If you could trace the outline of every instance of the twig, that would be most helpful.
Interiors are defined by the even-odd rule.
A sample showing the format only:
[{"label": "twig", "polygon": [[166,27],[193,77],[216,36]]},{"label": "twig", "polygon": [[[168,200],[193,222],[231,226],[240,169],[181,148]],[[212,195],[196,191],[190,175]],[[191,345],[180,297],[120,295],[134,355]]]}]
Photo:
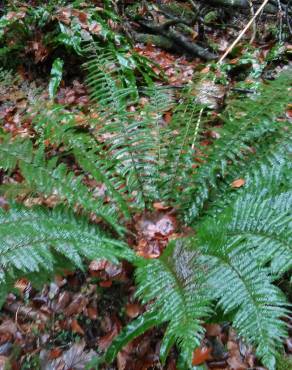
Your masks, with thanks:
[{"label": "twig", "polygon": [[270,0],[264,0],[262,4],[258,9],[254,15],[244,28],[240,33],[233,43],[230,45],[226,51],[219,60],[217,64],[221,64],[225,58],[233,49],[241,39],[246,32],[252,24],[256,18],[260,13],[268,2]]},{"label": "twig", "polygon": [[283,12],[280,0],[277,0],[278,5],[278,9],[279,25],[279,40],[280,42],[282,41],[282,37],[283,21]]},{"label": "twig", "polygon": [[[252,35],[250,40],[250,44],[252,44],[255,39],[256,35],[256,21],[254,20],[252,24],[253,30]],[[251,0],[247,0],[249,1],[250,9],[251,16],[253,17],[255,13],[254,10],[253,1]]]},{"label": "twig", "polygon": [[292,28],[290,24],[289,12],[288,12],[291,0],[289,0],[286,7],[286,20],[289,31],[292,36]]}]

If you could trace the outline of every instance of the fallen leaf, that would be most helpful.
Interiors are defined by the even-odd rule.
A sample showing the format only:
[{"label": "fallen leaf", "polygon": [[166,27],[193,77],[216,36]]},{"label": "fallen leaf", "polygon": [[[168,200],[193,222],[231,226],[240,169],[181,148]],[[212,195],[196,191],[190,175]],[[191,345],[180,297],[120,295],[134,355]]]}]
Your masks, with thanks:
[{"label": "fallen leaf", "polygon": [[84,370],[86,365],[89,363],[96,354],[93,350],[86,352],[84,350],[86,342],[82,341],[75,344],[73,344],[71,348],[63,353],[61,356],[56,359],[50,359],[50,351],[41,350],[40,355],[41,369],[44,370]]},{"label": "fallen leaf", "polygon": [[193,351],[192,365],[197,366],[195,365],[199,365],[203,363],[211,358],[210,353],[211,355],[211,348],[207,347],[208,346],[204,346],[202,347],[196,348],[194,352]]},{"label": "fallen leaf", "polygon": [[113,340],[119,333],[121,329],[121,325],[119,321],[116,317],[114,317],[112,322],[111,323],[111,328],[109,332],[98,340],[98,345],[99,349],[103,351],[105,350],[109,347]]},{"label": "fallen leaf", "polygon": [[220,325],[218,324],[206,324],[205,327],[207,336],[212,336],[216,337],[221,335],[222,330]]},{"label": "fallen leaf", "polygon": [[166,124],[169,124],[171,122],[172,116],[172,112],[168,111],[164,113],[163,118]]},{"label": "fallen leaf", "polygon": [[203,80],[199,82],[195,89],[196,102],[200,104],[204,105],[211,109],[218,109],[223,105],[226,92],[226,87],[222,85],[217,84],[211,80],[203,79]]},{"label": "fallen leaf", "polygon": [[30,283],[26,278],[23,278],[19,279],[15,282],[14,287],[15,288],[19,289],[22,293],[25,291]]},{"label": "fallen leaf", "polygon": [[87,313],[88,317],[92,320],[96,320],[98,316],[97,308],[92,306],[88,306],[87,309]]},{"label": "fallen leaf", "polygon": [[10,210],[9,209],[9,204],[8,202],[4,197],[0,196],[0,207],[6,211]]},{"label": "fallen leaf", "polygon": [[234,188],[239,188],[243,186],[244,184],[245,186],[245,180],[241,178],[235,180],[231,183],[231,187]]},{"label": "fallen leaf", "polygon": [[66,316],[70,316],[72,315],[81,313],[83,311],[87,304],[88,303],[86,298],[81,294],[76,294],[73,299],[73,300],[69,305],[64,311],[64,313]]},{"label": "fallen leaf", "polygon": [[72,319],[71,324],[71,330],[75,333],[82,335],[84,335],[85,334],[83,330],[76,319]]},{"label": "fallen leaf", "polygon": [[52,360],[57,358],[61,356],[62,352],[63,351],[59,348],[54,348],[50,351],[49,358]]},{"label": "fallen leaf", "polygon": [[108,281],[103,281],[99,283],[99,286],[104,288],[108,288],[112,286],[112,281],[110,280],[106,280]]},{"label": "fallen leaf", "polygon": [[169,210],[170,208],[171,207],[163,204],[164,203],[158,202],[154,202],[153,204],[153,208],[158,211],[160,211]]},{"label": "fallen leaf", "polygon": [[137,317],[140,314],[141,310],[141,306],[139,304],[131,303],[133,304],[129,303],[126,306],[126,313],[128,317],[133,318]]},{"label": "fallen leaf", "polygon": [[66,306],[68,306],[69,303],[71,298],[70,293],[66,291],[65,291],[61,293],[60,294],[57,301],[53,307],[53,308],[56,312],[60,311],[59,312],[64,310]]}]

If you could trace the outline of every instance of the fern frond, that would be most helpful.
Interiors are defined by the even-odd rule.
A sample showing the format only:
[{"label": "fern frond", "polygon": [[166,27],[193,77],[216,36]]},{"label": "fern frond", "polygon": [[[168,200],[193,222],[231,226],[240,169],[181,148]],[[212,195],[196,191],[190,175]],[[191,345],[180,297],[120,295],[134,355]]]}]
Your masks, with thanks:
[{"label": "fern frond", "polygon": [[67,151],[74,155],[77,162],[82,169],[99,183],[106,185],[106,194],[111,198],[111,206],[117,214],[120,210],[126,218],[130,217],[129,205],[127,201],[129,197],[125,193],[125,182],[123,178],[119,177],[115,169],[116,162],[106,151],[103,144],[99,142],[92,132],[82,130],[82,127],[78,127],[74,114],[68,111],[62,105],[55,105],[46,109],[46,107],[39,111],[33,122],[36,131],[39,133],[41,142],[48,140],[55,145],[63,145]]},{"label": "fern frond", "polygon": [[264,266],[267,262],[271,262],[271,268],[273,273],[278,275],[283,273],[292,267],[292,216],[291,209],[286,209],[292,205],[292,190],[275,196],[262,196],[258,194],[252,194],[248,193],[237,200],[234,205],[233,218],[226,231],[227,235],[233,235],[245,237],[245,242],[250,250],[254,250],[254,257],[257,261],[259,266]]},{"label": "fern frond", "polygon": [[177,198],[181,191],[189,187],[189,179],[193,176],[194,168],[195,148],[200,139],[202,129],[205,118],[203,117],[204,107],[196,103],[192,94],[192,88],[187,88],[182,93],[179,102],[173,112],[172,119],[168,127],[169,133],[168,138],[169,142],[165,143],[166,148],[167,148],[163,166],[160,170],[165,175],[161,185],[165,191],[164,197],[169,197],[172,202],[177,201]]},{"label": "fern frond", "polygon": [[[197,232],[195,236],[180,242],[171,242],[159,260],[149,260],[139,264],[136,273],[138,285],[137,293],[144,303],[150,304],[149,315],[149,323],[145,318],[133,323],[132,331],[127,327],[123,338],[132,337],[134,332],[140,333],[140,326],[153,324],[152,312],[158,320],[155,325],[164,322],[168,323],[162,347],[162,360],[166,356],[170,347],[176,342],[190,362],[192,350],[199,345],[202,332],[200,328],[201,320],[209,314],[214,300],[227,313],[233,315],[233,325],[239,334],[256,347],[258,355],[269,369],[274,369],[275,357],[283,339],[287,336],[286,324],[282,319],[288,315],[287,302],[283,293],[273,284],[273,280],[291,268],[292,254],[292,193],[287,181],[292,167],[285,156],[276,154],[268,158],[265,164],[251,167],[247,183],[236,195],[230,196],[231,200],[221,204],[219,210],[213,209],[211,215],[206,215],[196,226]],[[282,164],[270,171],[265,166],[269,163]],[[277,193],[276,189],[281,183],[281,190]],[[262,177],[253,184],[252,179]]]},{"label": "fern frond", "polygon": [[40,208],[36,208],[28,209],[22,206],[15,204],[11,204],[9,211],[0,210],[0,283],[3,283],[8,276],[12,277],[19,276],[33,272],[37,272],[44,269],[52,272],[57,262],[57,255],[59,254],[70,260],[75,265],[81,267],[83,258],[91,259],[98,259],[105,258],[115,263],[121,258],[126,258],[130,260],[134,257],[134,253],[122,242],[109,238],[95,227],[88,224],[87,218],[77,218],[71,213],[62,209],[57,209],[50,211]]},{"label": "fern frond", "polygon": [[263,87],[260,93],[253,100],[249,99],[234,103],[233,109],[226,114],[224,126],[220,133],[221,137],[214,142],[204,153],[203,162],[192,177],[192,181],[194,185],[187,188],[183,197],[180,201],[185,203],[184,207],[186,208],[185,221],[192,222],[199,214],[210,195],[212,189],[216,189],[218,185],[218,179],[226,177],[227,171],[232,171],[232,167],[243,161],[250,149],[250,145],[255,146],[257,142],[264,141],[264,139],[273,135],[283,129],[286,123],[277,121],[276,118],[283,113],[284,109],[290,98],[287,90],[291,82],[291,76],[287,73],[283,73],[278,79]]},{"label": "fern frond", "polygon": [[66,201],[73,209],[76,205],[80,205],[86,212],[92,212],[101,217],[120,233],[122,229],[114,215],[114,210],[104,205],[102,201],[95,199],[84,184],[82,176],[77,177],[73,172],[69,172],[65,164],[61,164],[57,165],[56,158],[46,161],[42,147],[38,151],[34,151],[32,143],[28,140],[13,140],[8,137],[1,143],[0,150],[0,167],[6,170],[13,169],[18,165],[25,180],[32,190],[48,196],[53,194]]},{"label": "fern frond", "polygon": [[167,322],[167,327],[161,347],[161,360],[164,363],[171,347],[176,343],[190,362],[192,357],[192,353],[195,347],[199,346],[201,340],[205,330],[202,326],[202,320],[211,314],[210,304],[210,298],[207,293],[208,289],[205,283],[205,272],[198,262],[199,255],[196,251],[187,249],[181,242],[172,242],[159,259],[137,261],[136,279],[139,285],[137,292],[137,296],[142,298],[142,303],[147,303],[151,302],[149,310],[144,319],[139,317],[136,326],[135,322],[129,324],[129,328],[126,327],[124,336],[130,336],[131,330],[139,333],[139,329],[140,325],[149,327],[149,323],[156,326]]},{"label": "fern frond", "polygon": [[[115,48],[110,46],[105,49],[100,47],[96,44],[90,43],[83,49],[89,60],[84,65],[84,67],[87,72],[87,77],[86,82],[91,94],[92,101],[95,102],[100,113],[107,115],[111,112],[120,112],[126,108],[131,97],[133,97],[135,101],[138,95],[135,78],[127,79],[119,62]],[[129,73],[133,73],[129,67]]]},{"label": "fern frond", "polygon": [[[93,58],[88,61],[85,66],[88,72],[88,77],[87,82],[91,92],[91,98],[95,102],[100,118],[103,127],[99,130],[98,134],[107,138],[104,144],[107,148],[107,152],[110,152],[113,160],[116,165],[115,168],[118,177],[125,178],[127,191],[130,197],[134,197],[138,206],[143,208],[147,201],[146,197],[148,180],[152,178],[154,165],[154,161],[152,153],[153,143],[148,117],[131,112],[127,110],[129,105],[137,102],[138,92],[136,85],[132,83],[129,87],[125,85],[122,75],[119,73],[118,62],[115,57],[115,54],[111,52],[102,53],[98,54],[95,47],[91,45],[89,50],[94,50]],[[155,189],[151,188],[150,194]]]},{"label": "fern frond", "polygon": [[[212,289],[213,297],[218,299],[218,303],[226,313],[234,313],[233,325],[237,330],[238,334],[256,346],[258,356],[269,369],[274,369],[275,355],[281,346],[281,342],[287,335],[286,323],[281,319],[288,314],[285,296],[277,287],[272,284],[272,278],[269,273],[270,269],[264,267],[258,262],[257,253],[257,245],[251,244],[249,239],[241,233],[228,234],[225,230],[225,224],[232,224],[232,216],[237,217],[233,213],[229,215],[225,214],[218,220],[211,220],[201,227],[196,242],[193,242],[193,246],[199,249],[208,261],[209,271],[207,279]],[[265,217],[259,221],[264,224]],[[258,243],[263,242],[258,237]],[[265,247],[270,244],[266,243]]]},{"label": "fern frond", "polygon": [[[275,353],[281,344],[281,340],[287,335],[285,324],[281,319],[287,315],[287,304],[284,294],[271,282],[292,267],[292,216],[291,212],[292,200],[292,194],[291,189],[276,193],[273,175],[279,180],[279,171],[265,172],[266,177],[262,183],[270,187],[261,187],[258,182],[256,189],[253,184],[248,184],[239,194],[233,202],[221,210],[217,215],[213,212],[210,216],[205,217],[203,221],[197,224],[198,233],[193,244],[194,248],[200,251],[206,258],[211,257],[208,263],[210,267],[209,283],[214,289],[214,297],[218,297],[219,303],[226,313],[235,312],[233,324],[241,335],[257,347],[257,352],[269,369],[274,369]],[[290,165],[285,163],[283,167]]]}]

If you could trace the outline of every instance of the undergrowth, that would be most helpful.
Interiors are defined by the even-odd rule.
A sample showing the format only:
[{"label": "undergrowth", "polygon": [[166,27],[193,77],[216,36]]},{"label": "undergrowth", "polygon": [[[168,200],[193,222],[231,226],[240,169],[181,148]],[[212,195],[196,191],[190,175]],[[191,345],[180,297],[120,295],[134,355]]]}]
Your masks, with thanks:
[{"label": "undergrowth", "polygon": [[[240,100],[235,99],[221,115],[222,126],[214,143],[206,147],[201,144],[202,133],[208,122],[207,108],[194,103],[194,85],[190,85],[182,91],[178,102],[173,90],[150,84],[144,87],[137,83],[133,73],[128,79],[115,51],[110,48],[105,50],[92,43],[83,50],[88,59],[83,68],[87,71],[87,84],[91,94],[93,115],[80,124],[75,113],[67,107],[51,102],[45,105],[36,105],[33,117],[33,128],[37,134],[36,139],[13,137],[1,131],[0,166],[8,175],[18,170],[24,178],[22,182],[2,185],[2,193],[11,198],[9,210],[0,210],[0,270],[1,292],[7,292],[18,277],[37,273],[40,280],[44,270],[51,272],[65,260],[81,268],[84,261],[104,258],[114,262],[125,258],[134,265],[138,296],[147,306],[147,311],[125,328],[98,362],[111,362],[126,343],[154,326],[167,325],[161,348],[161,362],[165,362],[171,348],[175,345],[180,349],[182,369],[190,368],[193,349],[199,346],[204,335],[204,322],[211,319],[219,311],[227,315],[239,334],[255,347],[258,356],[269,369],[275,369],[275,359],[287,334],[285,319],[289,314],[286,298],[274,282],[291,268],[292,255],[291,180],[292,128],[282,115],[289,100],[288,90],[292,76],[285,72],[273,81],[265,82],[254,96]],[[182,225],[193,227],[193,234],[170,242],[159,259],[146,259],[139,256],[127,244],[127,226],[136,214],[153,211],[153,202],[160,202],[175,209]],[[42,195],[46,197],[54,194],[59,204],[54,210],[37,207],[27,208],[16,200]],[[85,183],[88,177],[106,186],[105,197],[96,195]],[[161,116],[171,108],[174,112],[170,124],[164,125]],[[73,157],[79,168],[77,176],[63,157]],[[238,178],[245,180],[239,189],[229,186]],[[92,223],[93,215],[98,222]]]}]

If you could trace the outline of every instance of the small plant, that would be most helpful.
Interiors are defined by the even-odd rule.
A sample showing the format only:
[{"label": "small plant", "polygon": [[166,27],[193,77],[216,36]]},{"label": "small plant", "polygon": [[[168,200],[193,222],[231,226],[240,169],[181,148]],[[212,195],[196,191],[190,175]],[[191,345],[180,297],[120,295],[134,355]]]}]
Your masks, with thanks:
[{"label": "small plant", "polygon": [[[89,61],[85,64],[88,86],[91,92],[93,116],[80,126],[75,115],[63,106],[51,103],[46,109],[42,108],[35,114],[33,125],[38,135],[37,142],[1,134],[0,167],[9,173],[18,170],[25,180],[2,189],[16,197],[24,194],[49,196],[55,194],[60,205],[53,210],[42,207],[29,208],[11,201],[8,211],[0,210],[0,270],[1,292],[8,292],[16,277],[36,273],[41,276],[44,270],[51,272],[65,260],[82,268],[83,260],[106,259],[115,263],[124,258],[136,267],[137,295],[147,306],[147,311],[122,331],[100,361],[111,362],[126,343],[155,325],[167,324],[161,347],[161,361],[164,363],[172,346],[176,344],[180,350],[184,368],[190,367],[194,348],[199,346],[204,334],[204,320],[210,319],[219,309],[232,318],[232,324],[240,335],[256,347],[258,356],[269,369],[275,369],[275,359],[287,330],[284,320],[288,312],[285,296],[273,282],[290,269],[292,260],[291,185],[291,157],[292,151],[291,126],[281,117],[289,100],[288,89],[291,82],[289,74],[284,72],[276,81],[264,83],[254,98],[233,101],[231,105],[222,115],[223,126],[218,131],[217,140],[206,148],[200,145],[200,137],[207,119],[204,107],[194,103],[193,85],[183,92],[168,126],[161,124],[161,118],[175,103],[172,90],[151,85],[144,88],[138,88],[134,78],[128,79],[116,53],[110,48],[104,51],[90,45],[85,51]],[[146,259],[138,255],[126,244],[127,226],[136,214],[153,211],[153,202],[161,202],[176,209],[180,222],[193,228],[194,234],[170,242],[159,259]],[[78,177],[57,155],[52,156],[46,149],[44,143],[73,156],[80,169]],[[85,184],[86,175],[105,185],[107,199],[95,195]],[[88,218],[95,215],[106,228],[93,225]]]},{"label": "small plant", "polygon": [[[160,70],[156,64],[132,50],[131,43],[120,31],[122,22],[109,1],[104,2],[103,9],[91,5],[84,7],[84,2],[74,1],[51,0],[47,2],[37,2],[33,5],[17,6],[14,2],[10,2],[5,9],[5,13],[0,19],[0,57],[1,65],[9,68],[18,66],[20,60],[31,66],[32,61],[37,64],[48,62],[51,63],[56,53],[63,57],[68,53],[69,57],[63,59],[82,58],[84,49],[83,44],[89,41],[98,43],[112,49],[115,53],[120,65],[124,67],[124,76],[129,80],[134,78],[130,72],[132,70],[148,83],[158,75],[153,70],[154,64]],[[60,59],[59,64],[64,62]]]}]

